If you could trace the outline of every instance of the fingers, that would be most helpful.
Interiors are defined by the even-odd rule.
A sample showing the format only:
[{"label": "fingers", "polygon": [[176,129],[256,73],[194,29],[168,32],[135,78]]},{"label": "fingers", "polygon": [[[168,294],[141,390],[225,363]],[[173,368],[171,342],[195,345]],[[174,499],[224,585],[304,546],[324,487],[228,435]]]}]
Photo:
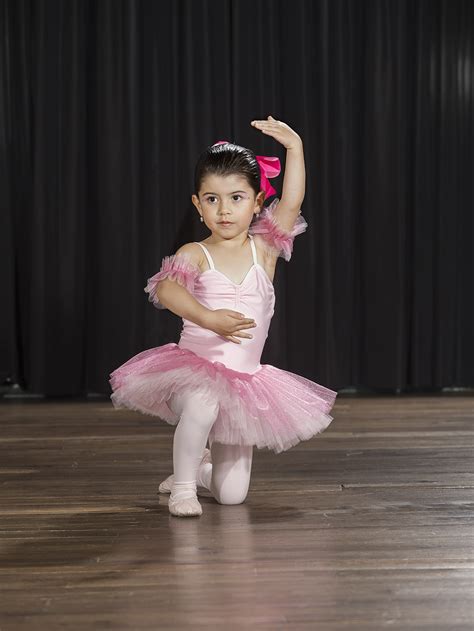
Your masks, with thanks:
[{"label": "fingers", "polygon": [[253,337],[253,335],[245,332],[243,331],[238,331],[233,334],[234,336],[243,337],[248,339],[252,339]]},{"label": "fingers", "polygon": [[240,344],[241,344],[241,340],[239,340],[235,338],[232,336],[223,336],[227,339],[235,343]]},{"label": "fingers", "polygon": [[279,125],[280,121],[277,120],[270,115],[269,115],[266,120],[260,119],[262,120],[253,120],[251,121],[251,125],[255,126],[256,125],[268,125],[266,126],[275,125]]},{"label": "fingers", "polygon": [[235,328],[233,333],[231,335],[240,337],[244,337],[248,339],[252,339],[253,335],[244,331],[244,329],[253,328],[257,325],[254,322],[253,324],[247,325],[241,325]]},{"label": "fingers", "polygon": [[252,318],[239,319],[241,318],[238,319],[238,324],[235,324],[236,329],[241,328],[248,328],[252,326],[256,326],[255,320]]},{"label": "fingers", "polygon": [[238,339],[239,337],[247,339],[253,339],[253,335],[245,332],[243,331],[237,331],[230,335],[225,335],[224,337],[236,343],[241,343],[241,340]]},{"label": "fingers", "polygon": [[238,343],[241,343],[241,340],[239,338],[251,339],[254,337],[250,334],[242,333],[235,333],[231,335],[226,335],[222,337],[226,337],[225,338]]},{"label": "fingers", "polygon": [[235,330],[240,330],[250,328],[255,328],[257,323],[253,322],[252,323],[246,324],[237,325],[235,328]]},{"label": "fingers", "polygon": [[243,318],[238,315],[235,314],[235,312],[232,312],[228,314],[232,316],[230,317],[233,317],[238,320],[239,323],[249,323],[254,322],[254,319],[252,318]]},{"label": "fingers", "polygon": [[[253,335],[250,334],[243,331],[246,329],[253,328],[257,326],[255,320],[252,318],[246,318],[242,319],[238,318],[238,323],[235,323],[232,327],[234,333],[222,336],[235,343],[241,344],[241,340],[237,338],[253,339]],[[234,317],[234,314],[229,314]]]}]

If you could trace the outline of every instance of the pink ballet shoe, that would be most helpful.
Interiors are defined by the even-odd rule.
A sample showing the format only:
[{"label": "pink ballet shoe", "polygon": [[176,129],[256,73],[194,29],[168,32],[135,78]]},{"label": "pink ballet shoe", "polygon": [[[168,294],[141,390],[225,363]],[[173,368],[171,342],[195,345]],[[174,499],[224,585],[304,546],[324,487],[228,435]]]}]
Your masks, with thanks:
[{"label": "pink ballet shoe", "polygon": [[188,483],[184,482],[182,483],[173,483],[170,497],[168,503],[169,511],[172,515],[183,517],[202,515],[202,507],[197,498],[196,491],[196,486],[195,482]]},{"label": "pink ballet shoe", "polygon": [[[158,489],[159,493],[170,493],[174,479],[174,474],[170,474],[165,480],[161,482]],[[211,463],[211,453],[209,449],[205,447],[202,459],[200,464]]]},{"label": "pink ballet shoe", "polygon": [[174,474],[170,474],[165,480],[161,482],[158,489],[159,493],[169,493],[171,492],[171,488],[174,480]]},{"label": "pink ballet shoe", "polygon": [[168,501],[169,512],[174,515],[183,517],[188,516],[196,516],[202,514],[202,507],[197,498],[198,497],[173,500],[170,498]]}]

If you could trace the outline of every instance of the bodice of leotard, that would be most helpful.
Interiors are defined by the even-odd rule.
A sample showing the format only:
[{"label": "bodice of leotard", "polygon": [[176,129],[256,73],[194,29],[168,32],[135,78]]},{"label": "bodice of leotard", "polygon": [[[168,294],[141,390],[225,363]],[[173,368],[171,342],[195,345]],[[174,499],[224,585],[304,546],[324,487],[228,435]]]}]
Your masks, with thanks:
[{"label": "bodice of leotard", "polygon": [[254,338],[240,338],[241,344],[236,343],[207,329],[203,328],[184,318],[179,344],[180,347],[189,349],[215,362],[218,361],[235,370],[252,373],[260,368],[260,359],[268,333],[271,320],[274,313],[275,299],[274,287],[265,270],[258,261],[254,238],[249,234],[253,263],[241,283],[237,284],[216,268],[210,253],[203,243],[197,242],[205,253],[210,268],[198,275],[194,282],[193,294],[198,301],[208,308],[214,310],[224,308],[239,312],[255,320],[257,326],[244,330]]}]

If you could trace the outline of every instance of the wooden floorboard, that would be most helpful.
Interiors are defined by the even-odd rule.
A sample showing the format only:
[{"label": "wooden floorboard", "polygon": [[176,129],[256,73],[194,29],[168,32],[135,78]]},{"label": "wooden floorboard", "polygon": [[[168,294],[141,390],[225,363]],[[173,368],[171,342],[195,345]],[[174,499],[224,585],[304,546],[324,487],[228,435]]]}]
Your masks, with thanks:
[{"label": "wooden floorboard", "polygon": [[356,630],[401,629],[449,630],[474,628],[474,397],[464,396],[390,396],[372,397],[342,396],[335,402],[333,423],[323,434],[278,455],[266,450],[255,450],[249,497],[239,506],[221,506],[208,494],[201,496],[203,516],[187,519],[170,516],[166,496],[157,494],[158,483],[171,472],[173,427],[152,417],[113,408],[109,402],[7,401],[0,404],[0,630],[165,629],[277,629]]}]

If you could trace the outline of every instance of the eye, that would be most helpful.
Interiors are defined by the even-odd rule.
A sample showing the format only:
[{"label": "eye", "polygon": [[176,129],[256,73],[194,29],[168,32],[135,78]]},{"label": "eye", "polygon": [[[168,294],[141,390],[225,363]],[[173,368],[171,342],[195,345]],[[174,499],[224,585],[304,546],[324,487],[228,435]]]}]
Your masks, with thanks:
[{"label": "eye", "polygon": [[[207,202],[213,203],[213,200],[216,199],[216,196],[208,196],[206,199]],[[239,194],[236,194],[232,196],[233,201],[238,201],[234,198],[243,199],[243,196]]]}]

